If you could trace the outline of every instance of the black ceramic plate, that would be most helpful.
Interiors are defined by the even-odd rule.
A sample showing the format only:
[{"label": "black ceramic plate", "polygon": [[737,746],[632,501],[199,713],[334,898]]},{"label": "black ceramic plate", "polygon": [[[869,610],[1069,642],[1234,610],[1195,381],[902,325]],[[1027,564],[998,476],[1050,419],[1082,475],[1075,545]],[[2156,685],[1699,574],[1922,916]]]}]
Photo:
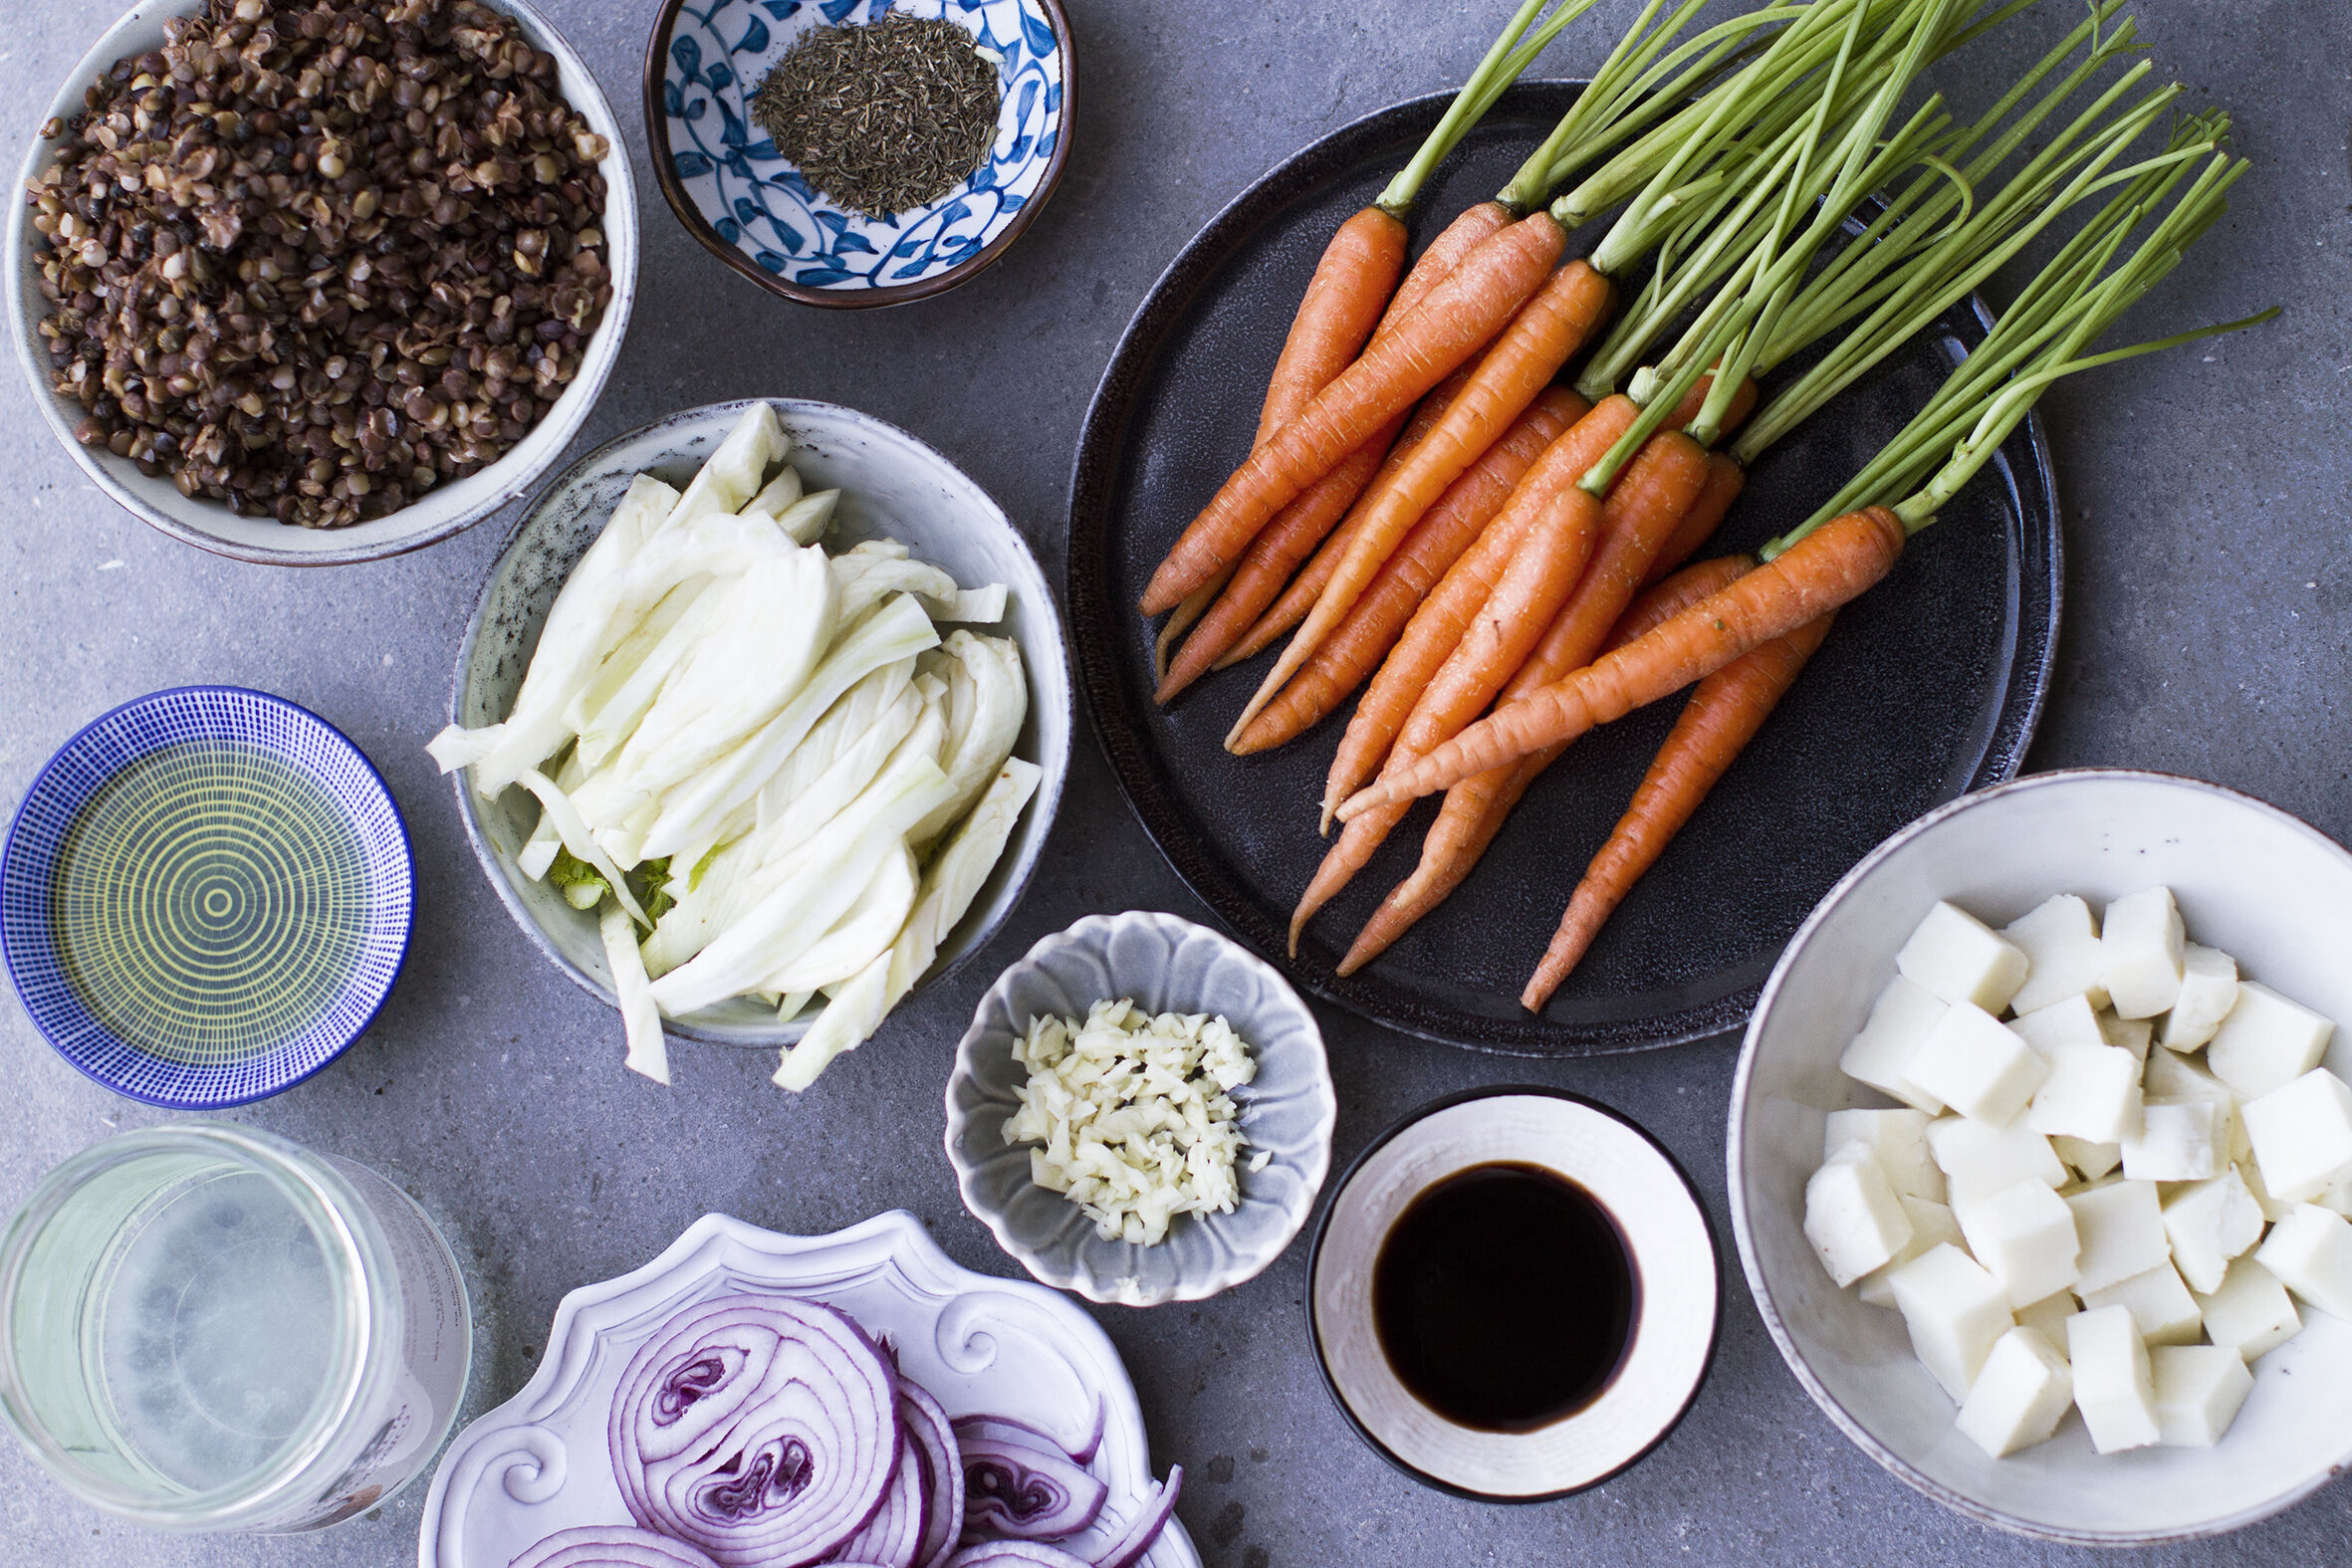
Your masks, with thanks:
[{"label": "black ceramic plate", "polygon": [[[1295,960],[1284,953],[1288,914],[1323,852],[1316,807],[1342,716],[1276,753],[1236,760],[1221,741],[1266,667],[1265,657],[1205,679],[1164,712],[1150,702],[1153,631],[1133,607],[1166,549],[1249,448],[1261,392],[1304,284],[1333,228],[1368,201],[1434,123],[1448,99],[1432,95],[1336,130],[1260,179],[1185,248],[1148,296],[1114,354],[1091,407],[1073,474],[1068,592],[1083,695],[1122,788],[1173,868],[1243,940],[1311,991],[1410,1034],[1516,1055],[1577,1055],[1683,1042],[1741,1025],[1775,955],[1821,895],[1872,846],[1935,804],[2014,774],[2037,722],[2057,629],[2060,543],[2052,475],[2040,426],[2029,421],[1879,586],[1849,608],[1788,697],[1539,1016],[1516,1002],[1588,859],[1606,837],[1682,704],[1669,700],[1584,739],[1534,786],[1465,886],[1373,965],[1343,980],[1334,966],[1377,901],[1413,867],[1433,803],[1423,802],[1351,887],[1311,924]],[[1715,548],[1750,549],[1808,515],[1916,411],[1986,325],[1981,309],[1959,309],[1763,458]],[[1426,192],[1417,238],[1497,189],[1573,100],[1573,84],[1525,84],[1507,96]]]}]

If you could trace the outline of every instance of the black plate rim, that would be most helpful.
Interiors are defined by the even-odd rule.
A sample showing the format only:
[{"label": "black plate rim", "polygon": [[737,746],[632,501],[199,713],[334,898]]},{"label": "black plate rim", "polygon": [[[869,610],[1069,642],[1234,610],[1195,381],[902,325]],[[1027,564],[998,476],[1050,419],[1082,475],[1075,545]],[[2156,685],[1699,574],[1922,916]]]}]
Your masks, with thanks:
[{"label": "black plate rim", "polygon": [[[1538,1015],[1507,1019],[1452,1013],[1439,1017],[1405,1014],[1329,985],[1293,959],[1282,939],[1253,930],[1250,901],[1188,837],[1185,817],[1158,794],[1152,775],[1153,750],[1138,739],[1106,639],[1085,633],[1110,625],[1127,606],[1113,601],[1103,574],[1112,486],[1121,470],[1126,426],[1157,349],[1179,330],[1215,273],[1266,224],[1320,183],[1326,168],[1351,164],[1378,146],[1398,139],[1453,101],[1451,92],[1409,98],[1361,116],[1298,149],[1242,189],[1179,250],[1146,293],[1115,345],[1087,407],[1072,465],[1062,585],[1082,709],[1121,794],[1165,862],[1232,936],[1301,989],[1362,1018],[1408,1036],[1501,1056],[1554,1058],[1615,1054],[1693,1043],[1745,1026],[1780,949],[1757,955],[1745,984],[1721,998],[1636,1018],[1574,1024]],[[2039,725],[2052,679],[2061,617],[2064,561],[2060,499],[2046,428],[2035,411],[2002,447],[1996,464],[2016,498],[2023,549],[2012,584],[2016,631],[2006,682],[1981,758],[1962,794],[2004,783],[2018,774]],[[1547,79],[1517,84],[1495,107],[1500,116],[1535,97],[1588,86],[1584,79]],[[1979,295],[1964,303],[1983,333],[1997,318]]]}]

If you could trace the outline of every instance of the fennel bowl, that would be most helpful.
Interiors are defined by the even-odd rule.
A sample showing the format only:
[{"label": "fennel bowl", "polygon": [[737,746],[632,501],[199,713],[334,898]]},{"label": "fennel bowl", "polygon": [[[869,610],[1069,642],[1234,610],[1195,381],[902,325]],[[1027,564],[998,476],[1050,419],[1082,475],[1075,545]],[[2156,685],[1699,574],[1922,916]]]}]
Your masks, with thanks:
[{"label": "fennel bowl", "polygon": [[[941,947],[922,984],[939,979],[988,941],[1022,894],[1055,817],[1068,765],[1072,714],[1069,668],[1060,618],[1036,558],[997,504],[945,457],[904,431],[863,413],[818,401],[771,400],[792,445],[790,460],[814,491],[837,487],[843,492],[826,541],[844,546],[887,534],[968,585],[1002,581],[1009,589],[1009,608],[998,632],[1020,643],[1030,707],[1013,755],[1037,764],[1044,775],[1010,841],[972,906]],[[448,718],[462,726],[485,726],[504,718],[529,665],[551,604],[576,562],[597,536],[633,477],[646,472],[682,488],[752,404],[739,400],[684,410],[617,438],[582,458],[541,493],[511,534],[482,593],[459,650]],[[524,875],[517,859],[537,820],[537,802],[520,787],[484,801],[464,772],[451,775],[468,839],[498,895],[521,928],[571,979],[608,1006],[617,1008],[594,914],[573,908],[553,884]],[[663,1022],[670,1036],[723,1044],[777,1048],[801,1037],[822,1002],[789,1020],[748,999],[738,998]]]}]

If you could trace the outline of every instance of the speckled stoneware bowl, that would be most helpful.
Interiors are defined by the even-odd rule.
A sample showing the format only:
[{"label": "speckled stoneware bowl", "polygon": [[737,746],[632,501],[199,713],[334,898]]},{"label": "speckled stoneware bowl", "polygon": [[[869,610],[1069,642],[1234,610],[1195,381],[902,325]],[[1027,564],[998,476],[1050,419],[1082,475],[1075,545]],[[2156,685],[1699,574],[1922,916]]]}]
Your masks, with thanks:
[{"label": "speckled stoneware bowl", "polygon": [[[1274,969],[1222,935],[1169,914],[1092,915],[1036,945],[989,989],[961,1042],[946,1093],[946,1150],[966,1206],[1037,1279],[1100,1302],[1139,1306],[1207,1297],[1256,1276],[1298,1235],[1327,1173],[1337,1109],[1319,1028],[1305,1005]],[[1103,1239],[1080,1208],[1030,1180],[1030,1145],[1007,1145],[1002,1134],[1028,1074],[1012,1057],[1012,1044],[1037,1015],[1084,1016],[1095,1002],[1124,998],[1147,1010],[1222,1014],[1251,1047],[1260,1067],[1254,1082],[1233,1092],[1250,1145],[1237,1175],[1243,1200],[1233,1214],[1179,1216],[1161,1242],[1150,1246]],[[1246,1169],[1258,1150],[1271,1156],[1264,1170]]]},{"label": "speckled stoneware bowl", "polygon": [[[392,515],[338,530],[315,530],[232,514],[220,503],[183,496],[168,477],[149,478],[127,459],[83,447],[72,435],[82,409],[50,391],[48,352],[35,328],[49,313],[31,246],[36,238],[22,196],[8,202],[6,268],[15,347],[36,407],[58,440],[98,487],[141,521],[182,542],[241,560],[280,565],[338,565],[379,560],[437,543],[480,522],[529,492],[557,462],[594,404],[619,354],[633,301],[638,265],[638,218],[633,174],[620,126],[584,61],[527,0],[492,0],[497,9],[514,17],[534,46],[556,58],[562,95],[611,146],[599,167],[607,183],[604,256],[615,292],[573,379],[548,413],[501,459],[472,476],[434,489]],[[57,145],[34,132],[46,118],[80,112],[85,88],[118,59],[160,47],[165,20],[201,11],[203,0],[142,0],[107,31],[77,65],[46,109],[23,121],[28,144],[15,190],[53,163]]]},{"label": "speckled stoneware bowl", "polygon": [[[793,447],[790,459],[813,492],[837,486],[843,493],[824,544],[834,551],[876,536],[896,539],[967,586],[1003,581],[1011,591],[1006,619],[987,633],[1013,637],[1021,647],[1031,703],[1014,754],[1038,765],[1044,775],[1004,853],[966,915],[942,945],[924,984],[950,972],[991,936],[1022,894],[1054,819],[1069,762],[1072,698],[1062,628],[1052,594],[1028,545],[989,496],[941,454],[900,429],[860,412],[819,402],[779,399],[772,402]],[[558,589],[636,474],[644,471],[682,488],[751,404],[735,401],[686,410],[618,438],[579,460],[539,497],[510,536],[460,646],[449,718],[470,728],[496,722],[508,712]],[[594,916],[573,908],[552,884],[523,876],[516,858],[537,820],[537,803],[519,787],[485,803],[461,774],[453,776],[462,818],[477,857],[516,922],[568,976],[606,1004],[616,1006]],[[818,1008],[789,1022],[749,1000],[736,999],[664,1023],[671,1036],[735,1045],[776,1047],[800,1038]]]},{"label": "speckled stoneware bowl", "polygon": [[[1729,1185],[1740,1254],[1763,1319],[1799,1382],[1842,1431],[1882,1465],[1922,1492],[1970,1517],[2039,1539],[2091,1545],[2165,1544],[2239,1528],[2292,1505],[2352,1466],[2352,1325],[2304,1304],[2301,1333],[2254,1363],[2254,1384],[2232,1429],[2214,1450],[2153,1448],[2100,1456],[2071,1412],[2052,1441],[1996,1461],[1954,1430],[1955,1408],[1912,1353],[1901,1317],[1833,1286],[1802,1234],[1803,1185],[1820,1160],[1827,1111],[1884,1101],[1840,1073],[1837,1060],[1892,973],[1895,953],[1937,899],[1949,899],[1999,927],[2060,891],[2103,902],[2158,883],[2175,889],[2191,937],[2234,955],[2243,973],[2352,1025],[2352,855],[2323,834],[2270,805],[2210,784],[2140,772],[2079,771],[2037,775],[1948,804],[1891,837],[1834,887],[1796,933],[1765,985],[1740,1060],[1730,1115]],[[2352,1074],[2352,1031],[2338,1027],[2324,1065]]]},{"label": "speckled stoneware bowl", "polygon": [[[1030,223],[1057,185],[1066,159],[1074,78],[1067,20],[1057,0],[667,0],[656,15],[644,62],[644,112],[653,162],[665,199],[692,236],[732,269],[774,294],[806,304],[850,309],[902,304],[950,290],[996,261]],[[771,68],[813,27],[867,24],[887,14],[948,19],[973,32],[977,46],[998,62],[1002,94],[996,139],[986,164],[938,200],[879,221],[853,212],[815,190],[749,115],[748,103]]]}]

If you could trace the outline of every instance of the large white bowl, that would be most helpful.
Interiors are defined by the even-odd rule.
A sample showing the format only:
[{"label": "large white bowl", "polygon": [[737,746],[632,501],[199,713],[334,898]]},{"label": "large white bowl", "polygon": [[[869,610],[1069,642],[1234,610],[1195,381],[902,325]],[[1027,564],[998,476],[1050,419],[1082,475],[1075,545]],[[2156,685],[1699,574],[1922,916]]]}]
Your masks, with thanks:
[{"label": "large white bowl", "polygon": [[[1017,640],[1030,690],[1029,711],[1013,754],[1039,766],[1044,775],[1005,851],[964,918],[942,944],[924,983],[949,973],[994,933],[1026,886],[1054,819],[1070,760],[1071,692],[1062,626],[1046,580],[1026,543],[985,491],[936,451],[895,426],[850,409],[814,401],[773,400],[793,448],[790,459],[812,491],[837,487],[843,493],[825,542],[831,550],[887,535],[967,587],[1001,581],[1011,589],[1006,621],[985,631]],[[497,722],[509,711],[555,595],[635,475],[648,472],[682,489],[751,403],[734,401],[685,410],[616,439],[581,458],[539,497],[510,536],[460,646],[449,718],[470,728]],[[476,855],[515,920],[568,976],[608,1005],[617,1007],[594,915],[574,909],[550,882],[523,876],[516,859],[537,821],[538,803],[519,787],[484,803],[463,772],[453,776],[462,818]],[[740,998],[664,1022],[669,1034],[717,1043],[774,1047],[800,1038],[817,1010],[780,1022],[773,1009]]]},{"label": "large white bowl", "polygon": [[[1815,1401],[1871,1456],[1930,1497],[1983,1522],[2042,1539],[2100,1545],[2162,1543],[2234,1530],[2293,1505],[2352,1461],[2352,1325],[2305,1306],[2303,1333],[2256,1363],[2254,1387],[2228,1437],[2213,1451],[2155,1448],[2099,1456],[2071,1415],[2054,1441],[1996,1461],[1953,1429],[1954,1407],[1913,1355],[1900,1316],[1834,1287],[1801,1234],[1804,1181],[1820,1163],[1825,1112],[1883,1100],[1837,1071],[1837,1059],[1891,974],[1895,952],[1934,902],[1947,898],[1998,927],[2056,892],[2081,893],[2095,904],[2159,883],[2175,890],[2192,938],[2234,954],[2244,973],[2335,1018],[2352,1021],[2352,855],[2318,831],[2265,803],[2210,784],[2145,773],[2082,771],[2032,776],[1942,807],[1888,840],[1835,886],[1796,934],[1766,983],[1746,1040],[1731,1107],[1729,1163],[1735,1236],[1762,1316],[1787,1362]],[[2338,1030],[2325,1064],[2352,1075],[2352,1031]]]},{"label": "large white bowl", "polygon": [[161,47],[165,20],[200,12],[203,0],[140,0],[92,46],[39,116],[25,120],[29,143],[8,212],[6,267],[15,347],[36,406],[64,448],[99,487],[129,512],[169,536],[224,556],[264,564],[333,565],[384,559],[441,541],[477,523],[529,492],[555,463],[591,410],[619,354],[633,299],[638,263],[637,205],[629,157],[619,125],[586,64],[527,0],[489,0],[494,8],[513,17],[534,46],[556,58],[562,96],[611,147],[599,166],[608,187],[601,226],[613,294],[573,381],[525,437],[496,462],[465,479],[437,487],[396,513],[346,528],[322,531],[232,514],[221,502],[184,497],[168,477],[148,478],[130,460],[83,446],[73,435],[83,410],[51,389],[49,354],[35,328],[51,312],[41,290],[24,188],[54,162],[59,143],[40,138],[36,128],[47,119],[80,112],[86,88],[118,60]]}]

